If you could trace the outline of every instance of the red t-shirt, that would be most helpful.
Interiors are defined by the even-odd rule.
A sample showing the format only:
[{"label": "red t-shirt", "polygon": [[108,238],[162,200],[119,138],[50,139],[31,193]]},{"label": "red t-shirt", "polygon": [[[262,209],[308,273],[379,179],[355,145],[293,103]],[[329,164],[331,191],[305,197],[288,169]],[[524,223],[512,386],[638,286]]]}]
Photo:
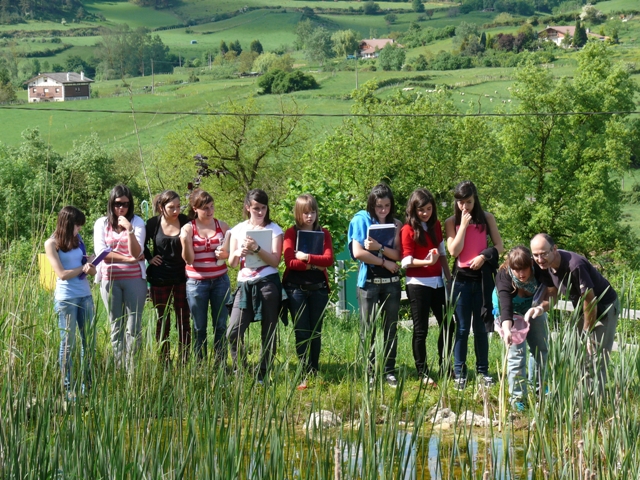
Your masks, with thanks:
[{"label": "red t-shirt", "polygon": [[[443,240],[442,228],[440,222],[436,221],[434,227],[437,244],[434,244],[429,234],[425,232],[426,245],[418,244],[414,239],[414,231],[411,225],[405,224],[401,230],[402,258],[412,256],[414,259],[423,260],[427,257],[431,249],[435,248],[438,249]],[[406,273],[407,277],[442,277],[442,266],[439,261],[435,264],[430,266],[407,268]]]}]

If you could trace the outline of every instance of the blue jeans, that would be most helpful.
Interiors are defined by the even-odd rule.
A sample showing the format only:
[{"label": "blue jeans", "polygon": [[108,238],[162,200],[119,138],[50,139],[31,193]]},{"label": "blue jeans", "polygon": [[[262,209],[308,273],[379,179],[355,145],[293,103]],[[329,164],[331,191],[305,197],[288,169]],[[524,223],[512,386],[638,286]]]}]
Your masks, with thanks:
[{"label": "blue jeans", "polygon": [[361,341],[363,348],[367,346],[366,333],[370,333],[369,373],[373,374],[375,359],[375,346],[376,324],[379,316],[383,326],[384,338],[384,374],[395,374],[395,368],[397,348],[397,326],[401,294],[400,282],[395,282],[384,284],[376,284],[368,281],[363,288],[358,288],[358,297],[361,320]]},{"label": "blue jeans", "polygon": [[528,382],[533,385],[542,386],[542,376],[546,367],[548,352],[548,333],[547,316],[546,313],[530,320],[530,327],[525,341],[517,345],[513,344],[509,347],[507,359],[507,371],[509,387],[509,391],[512,403],[517,401],[526,402],[527,398],[527,384],[526,375],[527,353],[527,343],[532,354],[529,363]]},{"label": "blue jeans", "polygon": [[[83,377],[82,382],[89,388],[91,383],[90,368],[90,360],[95,349],[95,328],[93,328],[94,310],[93,297],[89,296],[55,301],[54,308],[59,318],[60,339],[59,362],[65,389],[70,390],[75,390],[78,382],[73,378],[72,369],[72,359],[76,336],[76,326],[79,331],[81,339],[81,359],[83,366]],[[88,349],[90,358],[85,359],[85,353]],[[87,333],[89,333],[89,345],[87,345]]]},{"label": "blue jeans", "polygon": [[195,337],[195,354],[199,360],[207,357],[207,325],[208,309],[210,306],[212,323],[215,329],[214,342],[214,349],[217,361],[225,362],[227,354],[226,335],[228,312],[226,305],[229,299],[230,291],[230,281],[228,275],[226,274],[216,278],[205,280],[188,279],[186,285],[186,294],[193,322]]},{"label": "blue jeans", "polygon": [[293,317],[296,342],[296,349],[298,357],[303,366],[303,372],[316,373],[319,369],[319,360],[321,345],[321,335],[323,316],[328,300],[328,288],[311,291],[306,291],[296,288],[284,287],[288,296],[291,313]]},{"label": "blue jeans", "polygon": [[467,368],[466,364],[468,345],[468,338],[472,326],[474,334],[474,343],[476,358],[476,369],[478,374],[488,375],[488,337],[481,314],[481,309],[483,304],[482,285],[481,281],[466,281],[456,280],[454,283],[453,298],[456,302],[455,311],[455,317],[457,322],[454,347],[454,371],[456,378],[467,377]]}]

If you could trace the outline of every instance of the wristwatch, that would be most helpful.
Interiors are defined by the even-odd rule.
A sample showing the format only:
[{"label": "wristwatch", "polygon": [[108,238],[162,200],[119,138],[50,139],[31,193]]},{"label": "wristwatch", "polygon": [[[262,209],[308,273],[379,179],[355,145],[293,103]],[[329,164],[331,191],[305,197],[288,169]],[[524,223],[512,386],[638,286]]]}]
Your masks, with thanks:
[{"label": "wristwatch", "polygon": [[256,250],[253,250],[254,255],[255,254],[259,253],[260,249],[261,251],[261,247],[259,244],[258,247]]},{"label": "wristwatch", "polygon": [[318,268],[314,265],[310,265],[310,269],[313,270],[318,270]]},{"label": "wristwatch", "polygon": [[384,246],[381,246],[380,250],[379,248],[379,253],[382,257],[384,255],[384,251],[385,247]]}]

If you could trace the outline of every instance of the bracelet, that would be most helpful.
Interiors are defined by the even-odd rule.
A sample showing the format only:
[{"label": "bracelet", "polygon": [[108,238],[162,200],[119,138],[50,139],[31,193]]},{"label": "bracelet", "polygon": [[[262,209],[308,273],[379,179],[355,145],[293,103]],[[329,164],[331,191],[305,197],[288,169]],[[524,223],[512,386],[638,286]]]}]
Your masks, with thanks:
[{"label": "bracelet", "polygon": [[134,233],[134,229],[132,226],[131,230],[128,230],[129,235],[130,234],[133,234]]},{"label": "bracelet", "polygon": [[262,246],[258,245],[258,248],[252,252],[255,254],[259,253],[261,249],[261,247]]},{"label": "bracelet", "polygon": [[385,261],[384,257],[382,260],[381,266],[380,264],[380,267],[384,267]]}]

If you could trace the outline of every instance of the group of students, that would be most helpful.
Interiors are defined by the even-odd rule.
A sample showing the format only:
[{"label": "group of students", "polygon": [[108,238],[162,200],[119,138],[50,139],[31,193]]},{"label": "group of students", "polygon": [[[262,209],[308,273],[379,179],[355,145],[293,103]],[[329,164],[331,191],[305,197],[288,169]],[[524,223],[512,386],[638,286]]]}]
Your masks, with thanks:
[{"label": "group of students", "polygon": [[[95,267],[78,232],[86,220],[82,212],[71,206],[61,209],[54,234],[45,243],[46,254],[56,274],[55,309],[58,315],[61,339],[59,360],[65,389],[70,393],[90,385],[89,361],[85,362],[81,381],[72,378],[71,352],[75,341],[75,328],[79,329],[83,349],[94,348],[93,303],[87,275],[95,275],[111,326],[111,340],[116,366],[132,369],[141,333],[141,320],[149,283],[149,294],[157,313],[156,337],[163,357],[169,360],[170,303],[175,313],[181,360],[186,361],[190,355],[192,327],[195,338],[193,349],[198,360],[207,358],[207,324],[210,315],[214,329],[214,348],[217,361],[226,363],[228,341],[235,370],[245,368],[244,336],[251,322],[260,322],[262,346],[257,378],[263,382],[276,351],[278,325],[284,296],[294,321],[296,348],[305,376],[298,389],[307,388],[306,380],[318,372],[323,318],[329,297],[328,269],[334,261],[331,233],[320,226],[318,205],[312,194],[299,195],[294,208],[295,224],[285,232],[270,219],[268,195],[257,188],[246,195],[243,208],[246,220],[232,228],[214,216],[214,198],[200,189],[190,193],[188,216],[181,213],[180,196],[172,190],[160,193],[153,202],[157,215],[145,222],[133,212],[133,196],[127,187],[119,184],[110,192],[107,215],[97,220],[94,227],[95,253],[105,259]],[[407,202],[404,225],[395,218],[395,201],[391,189],[383,183],[372,188],[365,209],[355,214],[349,225],[348,242],[352,257],[360,262],[357,281],[362,343],[369,349],[368,379],[375,382],[375,324],[381,324],[384,338],[381,370],[388,385],[396,388],[397,328],[401,294],[399,268],[406,268],[406,288],[413,324],[412,350],[419,379],[426,386],[434,386],[436,375],[429,370],[426,348],[430,312],[441,326],[438,340],[439,376],[452,376],[459,391],[467,387],[467,351],[469,334],[473,327],[477,379],[490,386],[488,333],[495,322],[509,350],[509,388],[514,406],[526,401],[525,342],[513,344],[511,330],[518,316],[525,317],[530,326],[527,338],[534,361],[529,377],[541,381],[546,361],[548,332],[545,320],[550,298],[568,290],[576,306],[584,296],[584,328],[605,351],[610,351],[619,309],[615,290],[582,256],[558,250],[550,236],[541,234],[532,239],[532,252],[522,245],[511,250],[501,266],[497,265],[504,247],[493,215],[482,209],[475,184],[466,180],[455,187],[454,215],[445,220],[443,233],[434,196],[423,187],[414,191]],[[297,249],[298,231],[315,231],[324,238],[320,252],[308,253]],[[394,224],[396,237],[385,246],[370,235],[371,225]],[[270,242],[261,246],[253,233],[258,230],[270,230]],[[239,267],[236,289],[231,293],[228,267]],[[278,267],[284,254],[285,270],[281,281]],[[452,273],[447,260],[447,250],[455,260]],[[455,326],[446,311],[453,306]],[[452,352],[454,359],[452,372],[447,365]]]}]

